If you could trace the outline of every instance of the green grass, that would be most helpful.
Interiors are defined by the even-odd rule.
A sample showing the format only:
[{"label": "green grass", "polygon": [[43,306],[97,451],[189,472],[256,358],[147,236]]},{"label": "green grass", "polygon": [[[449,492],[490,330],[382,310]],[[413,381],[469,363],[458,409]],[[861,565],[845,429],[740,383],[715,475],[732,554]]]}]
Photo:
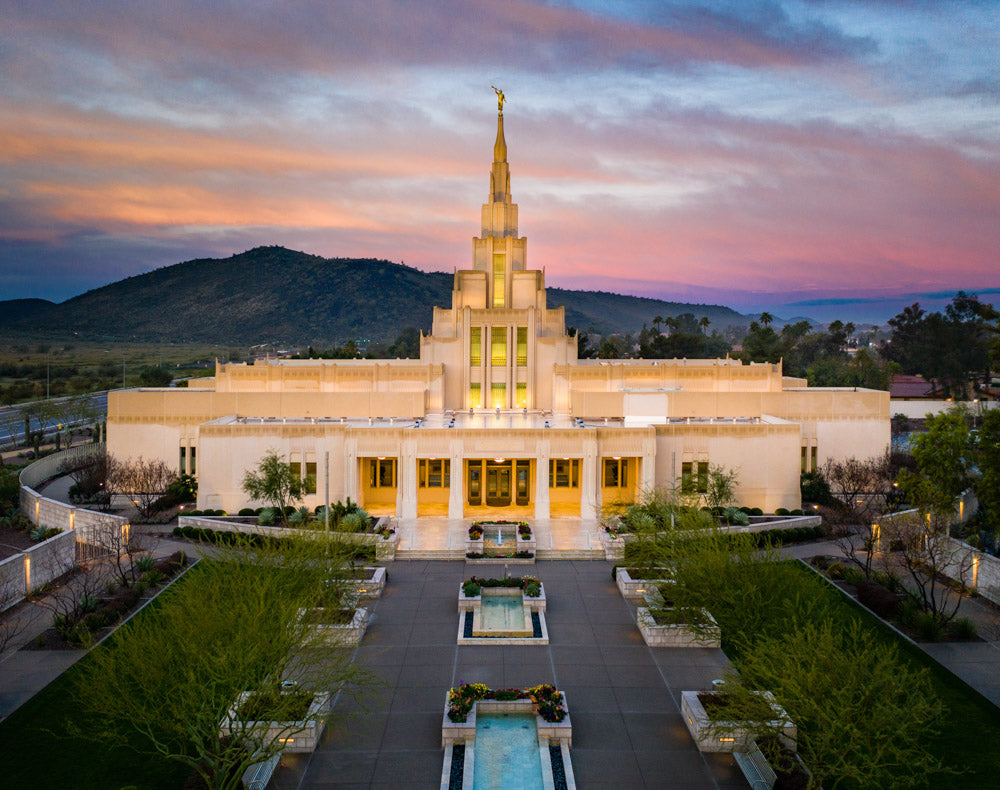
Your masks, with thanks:
[{"label": "green grass", "polygon": [[797,562],[793,565],[803,578],[803,594],[823,596],[829,604],[832,615],[845,626],[856,619],[872,630],[887,644],[895,644],[899,649],[901,657],[929,670],[933,687],[948,709],[939,723],[940,731],[926,746],[949,767],[962,770],[962,774],[929,777],[927,785],[939,789],[973,790],[1000,787],[997,758],[992,745],[1000,742],[1000,709],[913,644],[901,638],[890,628],[802,564]]},{"label": "green grass", "polygon": [[[179,790],[191,773],[189,768],[150,752],[151,747],[135,731],[120,729],[125,745],[109,745],[68,732],[92,732],[98,729],[96,721],[84,712],[77,695],[77,680],[90,657],[89,653],[0,724],[0,743],[6,756],[1,784],[4,790],[31,790],[44,787],[60,788],[64,790],[115,790],[131,786],[138,790]],[[155,602],[135,616],[139,619],[149,614]],[[94,650],[106,649],[103,644]]]}]

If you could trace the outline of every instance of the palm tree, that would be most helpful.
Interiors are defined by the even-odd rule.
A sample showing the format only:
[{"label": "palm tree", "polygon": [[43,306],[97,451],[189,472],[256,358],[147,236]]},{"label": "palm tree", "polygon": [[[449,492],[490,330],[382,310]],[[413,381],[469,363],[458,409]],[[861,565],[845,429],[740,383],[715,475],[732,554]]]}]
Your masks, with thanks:
[{"label": "palm tree", "polygon": [[678,320],[674,317],[668,317],[663,320],[664,325],[667,327],[667,336],[669,337],[671,333],[675,331],[679,328],[679,324]]},{"label": "palm tree", "polygon": [[660,333],[660,327],[664,322],[663,316],[657,315],[652,319],[652,323],[656,329],[658,334]]},{"label": "palm tree", "polygon": [[773,316],[769,313],[765,311],[760,314],[759,319],[760,324],[768,328],[773,321]]},{"label": "palm tree", "polygon": [[702,329],[703,333],[707,335],[707,329],[711,322],[707,316],[702,316],[697,325]]}]

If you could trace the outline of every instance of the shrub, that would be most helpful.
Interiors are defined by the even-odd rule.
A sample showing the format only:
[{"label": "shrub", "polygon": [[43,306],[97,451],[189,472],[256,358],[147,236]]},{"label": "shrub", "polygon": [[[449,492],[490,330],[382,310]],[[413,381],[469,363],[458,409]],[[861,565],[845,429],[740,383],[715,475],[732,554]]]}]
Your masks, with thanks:
[{"label": "shrub", "polygon": [[843,579],[845,569],[846,569],[843,563],[837,561],[830,563],[827,569],[827,574],[829,578],[836,580]]},{"label": "shrub", "polygon": [[539,581],[532,581],[525,585],[524,590],[524,594],[529,597],[539,597],[541,593],[541,586]]},{"label": "shrub", "polygon": [[254,508],[241,508],[238,513],[239,516],[253,516],[258,515]]},{"label": "shrub", "polygon": [[801,516],[803,515],[803,511],[797,508],[790,511],[788,515],[795,516]]},{"label": "shrub", "polygon": [[978,631],[976,626],[972,620],[967,617],[958,617],[951,622],[948,627],[949,634],[952,639],[965,641],[975,639],[978,635]]},{"label": "shrub", "polygon": [[754,507],[750,509],[750,516],[763,516],[763,510],[758,507]]},{"label": "shrub", "polygon": [[472,597],[479,596],[481,592],[481,586],[473,579],[464,581],[462,587],[463,594],[467,597]]},{"label": "shrub", "polygon": [[889,619],[897,615],[901,608],[901,603],[897,595],[876,581],[864,579],[857,584],[857,596],[859,601],[883,619]]},{"label": "shrub", "polygon": [[138,558],[135,565],[138,572],[143,573],[153,570],[156,564],[155,558],[149,554],[145,554]]},{"label": "shrub", "polygon": [[782,507],[775,510],[775,516],[786,516],[791,512],[787,509]]},{"label": "shrub", "polygon": [[866,580],[867,578],[862,570],[854,566],[845,566],[842,575],[843,580],[848,583],[853,585],[857,585]]},{"label": "shrub", "polygon": [[276,514],[274,509],[270,508],[264,508],[259,512],[258,519],[258,524],[261,526],[274,526],[276,519]]}]

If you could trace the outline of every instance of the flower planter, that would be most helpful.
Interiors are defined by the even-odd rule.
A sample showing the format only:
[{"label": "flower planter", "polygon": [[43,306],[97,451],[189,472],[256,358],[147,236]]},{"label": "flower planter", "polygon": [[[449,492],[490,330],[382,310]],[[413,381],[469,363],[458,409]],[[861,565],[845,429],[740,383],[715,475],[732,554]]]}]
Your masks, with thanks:
[{"label": "flower planter", "polygon": [[[359,645],[366,630],[368,622],[368,610],[364,607],[359,607],[354,610],[354,615],[349,623],[315,623],[309,625],[310,636],[318,643],[328,645],[332,647],[347,647]],[[305,617],[307,610],[300,610],[300,617]]]},{"label": "flower planter", "polygon": [[347,580],[346,584],[347,588],[353,592],[358,598],[376,598],[380,597],[384,588],[387,576],[386,567],[366,567],[362,569],[370,572],[369,578],[365,579],[353,579]]},{"label": "flower planter", "polygon": [[242,692],[227,712],[220,726],[219,732],[220,736],[236,735],[253,735],[254,740],[260,740],[266,744],[279,740],[285,742],[281,750],[291,753],[310,753],[314,751],[325,728],[330,697],[330,693],[315,694],[304,718],[296,721],[274,721],[264,720],[244,721],[239,718],[239,711],[251,696],[252,692]]},{"label": "flower planter", "polygon": [[715,620],[707,610],[700,610],[708,622],[706,630],[699,634],[686,623],[657,624],[653,615],[647,607],[640,606],[637,610],[636,618],[638,627],[647,645],[657,647],[698,647],[717,648],[721,646],[721,632]]},{"label": "flower planter", "polygon": [[623,536],[616,535],[612,535],[605,531],[600,532],[600,539],[604,549],[605,555],[605,560],[613,562],[619,562],[624,560],[625,546],[626,541]]},{"label": "flower planter", "polygon": [[[539,596],[533,597],[526,595],[523,596],[524,603],[533,611],[546,611],[547,599],[546,599],[544,583],[538,582],[541,589]],[[476,604],[481,602],[481,594],[476,596],[466,596],[463,590],[463,585],[460,583],[459,588],[458,610],[461,612],[473,609]],[[523,591],[518,588],[508,588],[519,592]],[[502,588],[486,588],[489,589],[504,589]]]},{"label": "flower planter", "polygon": [[[700,695],[714,695],[720,692],[698,691],[682,691],[681,711],[686,725],[700,752],[744,752],[749,748],[750,743],[758,733],[752,732],[747,722],[712,722],[699,698]],[[772,729],[780,729],[782,743],[794,752],[797,735],[797,729],[784,710],[776,701],[771,692],[756,692],[768,702],[774,713],[774,719],[769,723]]]},{"label": "flower planter", "polygon": [[672,581],[669,570],[664,567],[662,577],[643,579],[636,579],[632,577],[626,567],[618,567],[616,571],[616,583],[623,597],[630,600],[642,600],[646,594],[662,583]]},{"label": "flower planter", "polygon": [[[534,703],[528,699],[504,701],[482,699],[474,703],[464,722],[453,722],[448,716],[448,694],[446,693],[445,704],[442,719],[442,748],[450,744],[475,739],[477,711],[487,712],[528,713],[534,711]],[[539,738],[548,739],[552,744],[563,743],[572,746],[572,725],[565,693],[561,692],[566,713],[565,718],[559,722],[549,722],[536,713],[536,721]]]}]

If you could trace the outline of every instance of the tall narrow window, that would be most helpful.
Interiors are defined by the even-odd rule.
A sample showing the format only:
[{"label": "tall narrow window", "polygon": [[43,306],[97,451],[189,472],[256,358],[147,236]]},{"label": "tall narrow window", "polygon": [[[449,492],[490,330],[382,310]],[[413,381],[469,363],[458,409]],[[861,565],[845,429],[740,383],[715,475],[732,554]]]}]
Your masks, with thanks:
[{"label": "tall narrow window", "polygon": [[189,468],[188,472],[191,476],[196,474],[196,447],[191,445],[189,455]]},{"label": "tall narrow window", "polygon": [[289,465],[291,475],[293,479],[297,480],[301,480],[302,476],[302,466],[300,462],[290,462]]},{"label": "tall narrow window", "polygon": [[505,307],[505,256],[502,254],[494,254],[493,259],[493,307]]},{"label": "tall narrow window", "polygon": [[808,463],[807,456],[808,448],[804,446],[801,449],[801,472],[804,473],[809,471],[808,467]]},{"label": "tall narrow window", "polygon": [[179,474],[186,474],[186,447],[182,446],[179,449]]},{"label": "tall narrow window", "polygon": [[681,469],[681,492],[685,494],[695,493],[694,466],[696,465],[691,462],[682,462]]},{"label": "tall narrow window", "polygon": [[517,327],[517,348],[516,352],[517,356],[517,365],[522,367],[527,365],[527,327]]},{"label": "tall narrow window", "polygon": [[501,367],[506,366],[507,360],[507,332],[506,327],[492,327],[491,358],[492,366],[497,367]]},{"label": "tall narrow window", "polygon": [[481,384],[477,382],[470,383],[469,400],[469,408],[482,408],[482,403]]},{"label": "tall narrow window", "polygon": [[518,382],[516,385],[516,408],[527,408],[527,392],[526,383],[522,382]]},{"label": "tall narrow window", "polygon": [[550,478],[549,482],[550,488],[579,488],[579,459],[550,459]]},{"label": "tall narrow window", "polygon": [[479,366],[481,363],[481,327],[472,327],[470,331],[470,366]]},{"label": "tall narrow window", "polygon": [[369,463],[369,484],[371,488],[395,487],[396,483],[396,471],[395,467],[396,463],[396,459],[371,459]]},{"label": "tall narrow window", "polygon": [[315,494],[317,490],[317,462],[306,462],[305,469],[306,469],[305,488],[305,494]]},{"label": "tall narrow window", "polygon": [[506,388],[504,383],[493,383],[491,386],[491,399],[490,408],[506,408]]},{"label": "tall narrow window", "polygon": [[818,468],[818,449],[815,445],[811,447],[811,470],[814,471]]}]

